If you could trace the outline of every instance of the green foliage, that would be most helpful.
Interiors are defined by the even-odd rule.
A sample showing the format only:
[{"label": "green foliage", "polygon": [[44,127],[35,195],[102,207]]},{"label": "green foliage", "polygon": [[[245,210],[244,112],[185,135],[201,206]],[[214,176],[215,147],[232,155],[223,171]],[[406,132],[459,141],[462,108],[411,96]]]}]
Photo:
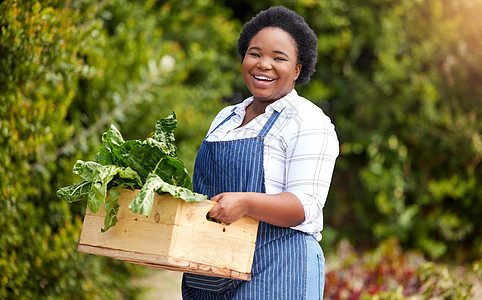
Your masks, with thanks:
[{"label": "green foliage", "polygon": [[[112,123],[116,123],[130,137],[146,136],[157,119],[175,109],[181,123],[187,125],[177,133],[179,154],[192,166],[197,145],[201,142],[211,120],[220,108],[222,98],[231,95],[230,82],[236,72],[227,70],[237,58],[231,55],[234,49],[237,22],[230,20],[228,11],[204,1],[179,3],[176,7],[172,3],[125,1],[81,1],[41,0],[37,1],[1,1],[0,6],[0,141],[2,145],[0,152],[0,229],[0,299],[29,299],[40,297],[47,299],[106,299],[133,298],[136,292],[128,278],[141,271],[140,267],[96,256],[76,252],[81,223],[79,218],[85,210],[85,201],[68,205],[55,196],[55,189],[79,180],[70,172],[75,160],[93,158],[101,142],[99,136]],[[182,33],[196,30],[194,37],[181,42]]]},{"label": "green foliage", "polygon": [[[95,6],[81,12],[67,5],[62,1],[3,1],[0,5],[0,69],[1,102],[0,107],[0,125],[2,149],[0,155],[0,226],[2,233],[0,237],[0,299],[30,299],[40,297],[47,299],[79,298],[86,299],[116,299],[127,296],[134,291],[133,287],[126,281],[134,268],[108,260],[81,254],[75,250],[80,232],[81,219],[72,216],[67,204],[56,200],[53,192],[64,174],[62,167],[64,161],[44,163],[44,159],[56,151],[58,145],[68,140],[74,127],[65,122],[68,109],[75,97],[77,89],[76,82],[82,75],[85,63],[78,53],[96,46],[95,32],[100,29],[100,23],[92,17]],[[107,275],[115,270],[117,278]]]},{"label": "green foliage", "polygon": [[[482,195],[477,186],[481,184],[482,172],[479,164],[482,153],[477,141],[481,140],[482,124],[476,120],[482,116],[482,110],[479,104],[482,97],[482,89],[463,89],[464,82],[482,75],[482,69],[473,69],[473,62],[482,60],[482,56],[472,55],[459,48],[461,44],[482,45],[482,38],[471,34],[469,28],[478,25],[478,31],[482,29],[472,10],[482,11],[482,1],[474,2],[474,8],[467,4],[456,6],[450,1],[438,1],[423,3],[404,1],[384,6],[378,10],[379,28],[372,52],[375,58],[372,63],[371,82],[362,79],[363,86],[351,81],[356,89],[365,89],[354,95],[356,107],[353,113],[345,114],[344,118],[357,118],[357,130],[352,132],[352,136],[359,135],[355,140],[342,145],[342,155],[362,157],[367,162],[359,169],[366,199],[375,203],[367,206],[370,210],[374,207],[379,215],[372,221],[371,228],[376,237],[383,238],[395,235],[406,245],[419,247],[432,257],[437,258],[446,254],[449,249],[457,245],[461,255],[467,247],[474,249],[465,259],[470,259],[480,255],[480,236],[482,205],[479,200]],[[350,145],[360,144],[364,149],[360,154],[352,152]],[[460,70],[473,71],[472,76],[464,76]],[[361,209],[362,214],[368,214],[369,210]],[[360,75],[356,74],[353,79],[359,80]]]},{"label": "green foliage", "polygon": [[117,223],[117,213],[119,208],[118,199],[120,195],[117,188],[141,189],[128,206],[132,212],[149,216],[154,202],[154,193],[170,193],[173,197],[182,199],[188,202],[201,202],[207,200],[207,196],[192,192],[192,182],[183,162],[177,158],[176,149],[174,145],[174,130],[178,125],[173,111],[168,117],[157,121],[152,137],[145,140],[132,140],[124,141],[122,135],[114,125],[102,135],[102,144],[93,161],[86,162],[79,160],[74,165],[73,172],[81,177],[84,181],[60,188],[56,193],[59,198],[70,203],[79,201],[86,197],[88,209],[96,215],[103,206],[106,213],[102,232],[106,231]]},{"label": "green foliage", "polygon": [[125,298],[136,291],[132,285],[128,284],[130,275],[134,269],[132,265],[121,264],[111,260],[80,253],[75,250],[80,234],[81,218],[75,218],[73,222],[58,223],[59,228],[55,229],[44,224],[53,213],[69,215],[68,207],[57,205],[50,205],[44,208],[38,207],[26,202],[6,203],[2,201],[0,207],[3,212],[0,217],[2,232],[0,239],[1,250],[0,257],[1,284],[0,299],[32,299],[40,297],[44,299],[114,299]]}]

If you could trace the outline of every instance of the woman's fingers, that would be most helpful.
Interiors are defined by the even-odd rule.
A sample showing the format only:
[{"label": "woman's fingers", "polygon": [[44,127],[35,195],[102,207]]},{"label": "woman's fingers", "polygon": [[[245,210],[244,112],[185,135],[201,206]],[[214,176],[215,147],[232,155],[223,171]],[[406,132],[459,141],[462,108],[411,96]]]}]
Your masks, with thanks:
[{"label": "woman's fingers", "polygon": [[208,200],[213,201],[218,202],[219,200],[222,196],[222,194],[219,194],[214,196],[210,199]]},{"label": "woman's fingers", "polygon": [[219,214],[219,207],[217,203],[216,205],[214,205],[211,209],[208,214],[210,218],[216,218]]},{"label": "woman's fingers", "polygon": [[208,215],[210,217],[225,223],[232,223],[244,216],[243,210],[240,205],[240,198],[238,193],[224,193],[214,196],[209,200],[217,202],[215,206],[211,209]]}]

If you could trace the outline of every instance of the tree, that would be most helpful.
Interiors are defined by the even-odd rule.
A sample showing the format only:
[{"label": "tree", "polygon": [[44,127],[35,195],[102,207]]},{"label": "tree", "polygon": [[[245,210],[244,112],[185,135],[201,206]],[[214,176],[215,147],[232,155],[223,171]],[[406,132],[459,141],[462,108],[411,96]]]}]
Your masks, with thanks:
[{"label": "tree", "polygon": [[[41,163],[44,157],[55,150],[58,145],[68,140],[74,127],[65,122],[65,116],[77,90],[76,81],[82,76],[84,68],[88,66],[78,54],[89,48],[98,46],[94,35],[100,28],[100,24],[94,17],[96,6],[82,12],[60,1],[24,2],[4,1],[0,4],[1,26],[0,58],[1,116],[0,121],[2,149],[0,153],[0,210],[0,225],[2,232],[0,239],[0,299],[30,299],[40,296],[47,299],[56,299],[68,296],[86,298],[117,298],[133,289],[131,285],[125,284],[129,268],[108,260],[98,259],[77,253],[75,248],[80,232],[81,219],[71,214],[68,205],[55,199],[56,184],[63,179],[65,165],[71,163],[71,158],[45,164]],[[118,268],[118,279],[105,275],[113,268]]]},{"label": "tree", "polygon": [[[172,3],[125,1],[95,1],[69,2],[57,0],[43,0],[26,2],[7,1],[1,2],[0,79],[1,96],[0,115],[1,142],[4,146],[0,152],[0,208],[2,212],[0,219],[0,298],[15,299],[29,299],[40,296],[55,299],[63,298],[102,299],[135,298],[136,291],[129,278],[139,273],[141,267],[106,258],[76,252],[85,202],[72,205],[61,202],[55,195],[56,189],[79,180],[72,175],[73,164],[78,159],[90,160],[97,151],[102,133],[114,122],[128,138],[145,138],[157,119],[164,117],[172,110],[176,111],[180,125],[177,133],[180,156],[192,161],[196,151],[196,142],[200,144],[211,119],[220,107],[222,97],[230,96],[229,80],[233,71],[226,70],[236,58],[230,55],[235,46],[234,31],[237,23],[230,20],[223,8],[206,4],[202,1]],[[187,31],[195,31],[192,38],[182,40],[179,36]],[[206,41],[206,35],[218,39]]]}]

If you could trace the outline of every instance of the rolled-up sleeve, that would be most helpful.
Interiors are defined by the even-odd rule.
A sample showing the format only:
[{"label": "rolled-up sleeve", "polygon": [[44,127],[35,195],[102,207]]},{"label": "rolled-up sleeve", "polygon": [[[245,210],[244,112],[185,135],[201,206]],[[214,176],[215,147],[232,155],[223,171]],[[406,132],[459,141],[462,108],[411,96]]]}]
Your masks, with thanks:
[{"label": "rolled-up sleeve", "polygon": [[295,129],[287,143],[285,174],[286,182],[286,191],[290,192],[297,196],[303,205],[305,216],[305,220],[299,225],[291,228],[298,230],[314,235],[319,241],[322,238],[320,232],[323,228],[323,210],[327,197],[334,169],[336,159],[339,154],[339,144],[335,129],[331,121],[327,116],[320,112],[315,111],[300,115],[296,121],[296,126],[292,126],[291,129]]}]

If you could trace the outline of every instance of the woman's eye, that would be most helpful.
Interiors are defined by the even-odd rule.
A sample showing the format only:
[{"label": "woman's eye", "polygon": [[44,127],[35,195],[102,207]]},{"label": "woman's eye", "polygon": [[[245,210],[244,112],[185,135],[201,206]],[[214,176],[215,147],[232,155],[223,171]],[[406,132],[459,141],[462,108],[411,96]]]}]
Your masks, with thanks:
[{"label": "woman's eye", "polygon": [[275,60],[278,61],[285,61],[287,60],[281,57],[276,57]]},{"label": "woman's eye", "polygon": [[255,53],[248,53],[248,55],[255,57],[260,57],[259,54]]}]

